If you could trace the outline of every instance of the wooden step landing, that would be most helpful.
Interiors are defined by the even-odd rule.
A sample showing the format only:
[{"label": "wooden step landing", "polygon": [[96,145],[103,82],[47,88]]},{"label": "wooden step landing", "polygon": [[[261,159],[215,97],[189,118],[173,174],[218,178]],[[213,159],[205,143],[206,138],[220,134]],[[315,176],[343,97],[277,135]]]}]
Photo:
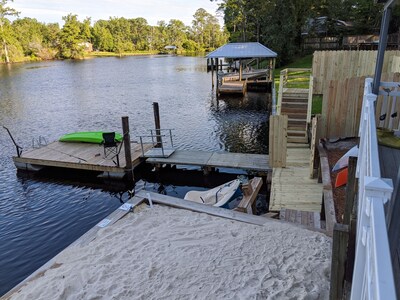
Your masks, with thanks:
[{"label": "wooden step landing", "polygon": [[314,212],[304,211],[289,209],[282,209],[280,212],[279,219],[284,220],[292,223],[299,224],[309,227],[317,229],[321,229],[321,222],[320,213],[318,212]]}]

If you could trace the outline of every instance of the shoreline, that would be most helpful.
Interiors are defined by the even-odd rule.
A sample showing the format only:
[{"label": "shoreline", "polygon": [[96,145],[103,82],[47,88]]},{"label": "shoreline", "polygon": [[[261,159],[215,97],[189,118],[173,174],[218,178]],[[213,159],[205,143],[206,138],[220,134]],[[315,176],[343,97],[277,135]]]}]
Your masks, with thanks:
[{"label": "shoreline", "polygon": [[33,59],[30,57],[26,57],[21,60],[10,62],[11,63],[0,62],[0,65],[9,65],[25,63],[45,62],[48,61],[60,61],[69,60],[76,61],[94,58],[109,57],[117,57],[117,58],[133,56],[165,56],[169,55],[186,56],[205,56],[206,52],[185,52],[185,51],[177,53],[162,53],[158,51],[147,51],[133,52],[129,52],[118,54],[114,52],[92,51],[94,52],[85,52],[83,58],[67,59],[60,59],[56,58],[50,59],[43,59],[37,58]]}]

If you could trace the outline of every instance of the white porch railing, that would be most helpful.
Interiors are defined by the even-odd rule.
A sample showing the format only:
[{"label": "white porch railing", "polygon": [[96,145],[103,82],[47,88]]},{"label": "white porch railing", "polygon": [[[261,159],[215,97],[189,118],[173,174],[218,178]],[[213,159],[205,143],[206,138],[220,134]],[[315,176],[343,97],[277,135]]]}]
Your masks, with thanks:
[{"label": "white porch railing", "polygon": [[381,178],[378,151],[378,145],[376,132],[375,111],[374,104],[376,100],[377,96],[372,93],[372,78],[367,78],[365,82],[363,105],[361,115],[359,137],[360,135],[360,147],[357,166],[357,177],[359,178],[358,209],[358,218],[356,244],[356,253],[351,294],[351,299],[355,300],[364,299],[379,299],[383,300],[396,299],[396,295],[394,281],[384,208],[384,204],[390,199],[393,189],[392,180]]}]

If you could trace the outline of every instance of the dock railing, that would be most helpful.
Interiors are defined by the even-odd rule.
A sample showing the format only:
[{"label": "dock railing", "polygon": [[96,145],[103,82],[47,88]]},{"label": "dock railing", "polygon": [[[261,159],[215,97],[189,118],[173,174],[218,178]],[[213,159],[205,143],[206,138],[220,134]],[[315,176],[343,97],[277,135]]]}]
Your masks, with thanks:
[{"label": "dock railing", "polygon": [[357,176],[359,179],[358,202],[358,213],[355,264],[353,275],[351,294],[351,299],[355,300],[364,299],[378,299],[376,300],[396,299],[396,295],[388,236],[387,225],[385,219],[385,214],[384,205],[390,199],[393,189],[392,180],[381,178],[378,149],[375,115],[375,103],[377,96],[372,93],[372,78],[367,78],[365,82],[364,94],[359,133],[360,139],[359,151],[357,167]]},{"label": "dock railing", "polygon": [[304,68],[287,68],[280,71],[280,77],[278,94],[277,107],[277,114],[280,115],[281,113],[281,108],[283,97],[284,92],[289,89],[309,89],[308,98],[307,122],[311,123],[311,111],[313,88],[313,78],[311,69]]},{"label": "dock railing", "polygon": [[[150,135],[139,135],[138,137],[140,141],[142,156],[147,156],[168,157],[172,153],[174,148],[173,139],[172,129],[150,129]],[[144,144],[152,144],[155,148],[151,150],[149,155],[146,155],[144,148]],[[154,151],[155,149],[159,149],[158,151]]]}]

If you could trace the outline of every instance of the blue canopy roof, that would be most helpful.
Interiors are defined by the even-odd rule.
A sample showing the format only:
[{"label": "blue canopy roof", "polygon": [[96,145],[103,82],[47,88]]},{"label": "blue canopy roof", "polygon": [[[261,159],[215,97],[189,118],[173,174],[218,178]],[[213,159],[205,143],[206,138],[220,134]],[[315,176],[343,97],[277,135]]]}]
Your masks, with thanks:
[{"label": "blue canopy roof", "polygon": [[277,53],[273,51],[261,44],[257,42],[246,42],[244,43],[229,43],[225,45],[220,47],[207,55],[205,56],[208,58],[273,58],[277,57]]}]

